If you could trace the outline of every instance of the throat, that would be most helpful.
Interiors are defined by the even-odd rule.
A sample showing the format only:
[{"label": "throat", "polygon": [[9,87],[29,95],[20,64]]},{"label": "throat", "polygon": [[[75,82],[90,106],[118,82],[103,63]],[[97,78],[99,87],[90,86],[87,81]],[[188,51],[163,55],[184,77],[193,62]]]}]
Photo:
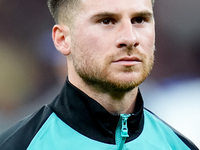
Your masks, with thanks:
[{"label": "throat", "polygon": [[106,93],[102,93],[94,95],[93,96],[92,98],[98,102],[100,104],[109,112],[112,114],[116,115],[119,114],[130,114],[134,112],[135,110],[135,106],[137,95],[138,90],[136,89],[129,92],[123,93],[117,92],[119,93],[114,93],[110,94]]}]

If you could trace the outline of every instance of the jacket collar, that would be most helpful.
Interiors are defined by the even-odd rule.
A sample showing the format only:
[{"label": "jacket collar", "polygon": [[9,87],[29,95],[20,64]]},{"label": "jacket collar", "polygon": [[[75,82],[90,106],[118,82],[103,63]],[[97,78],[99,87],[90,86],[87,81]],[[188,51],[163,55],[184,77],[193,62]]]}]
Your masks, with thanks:
[{"label": "jacket collar", "polygon": [[[49,106],[56,114],[59,118],[72,128],[85,136],[98,141],[110,144],[115,144],[115,131],[119,120],[119,116],[112,115],[98,103],[93,99],[88,96],[80,90],[74,86],[67,80],[61,92]],[[127,138],[126,142],[130,141],[138,137],[141,133],[143,129],[144,122],[143,109],[143,101],[140,92],[138,92],[136,103],[136,112],[129,117],[128,122],[129,137]]]}]

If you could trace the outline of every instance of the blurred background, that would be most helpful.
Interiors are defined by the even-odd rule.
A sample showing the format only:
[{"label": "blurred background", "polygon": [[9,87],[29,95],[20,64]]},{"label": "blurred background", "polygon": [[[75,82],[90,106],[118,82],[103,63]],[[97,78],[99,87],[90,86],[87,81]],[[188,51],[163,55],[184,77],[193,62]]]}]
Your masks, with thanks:
[{"label": "blurred background", "polygon": [[[1,21],[0,26],[0,133],[18,120],[37,110],[43,105],[52,101],[62,88],[67,75],[66,58],[55,49],[51,37],[51,32],[54,22],[49,12],[46,4],[46,0],[36,0],[32,1],[22,0],[0,0],[0,17]],[[155,63],[154,68],[150,76],[140,87],[145,103],[145,107],[151,110],[161,118],[195,143],[199,148],[200,146],[200,82],[200,8],[200,0],[157,0],[154,9],[156,24],[156,42]]]}]

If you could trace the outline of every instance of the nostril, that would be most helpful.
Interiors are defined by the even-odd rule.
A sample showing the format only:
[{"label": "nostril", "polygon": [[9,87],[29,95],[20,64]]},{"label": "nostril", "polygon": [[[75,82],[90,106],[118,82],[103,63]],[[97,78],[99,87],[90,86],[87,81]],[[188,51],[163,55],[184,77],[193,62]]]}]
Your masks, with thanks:
[{"label": "nostril", "polygon": [[119,44],[118,48],[128,47],[131,48],[131,47],[135,47],[139,46],[139,43],[135,43],[134,45],[120,44]]},{"label": "nostril", "polygon": [[139,46],[139,43],[135,43],[134,46],[135,47]]},{"label": "nostril", "polygon": [[119,48],[126,47],[128,46],[125,44],[121,44],[120,43]]},{"label": "nostril", "polygon": [[136,47],[140,45],[138,40],[137,37],[133,36],[132,37],[130,36],[122,36],[119,38],[117,38],[116,42],[116,46],[119,48],[127,47],[128,48],[132,48]]}]

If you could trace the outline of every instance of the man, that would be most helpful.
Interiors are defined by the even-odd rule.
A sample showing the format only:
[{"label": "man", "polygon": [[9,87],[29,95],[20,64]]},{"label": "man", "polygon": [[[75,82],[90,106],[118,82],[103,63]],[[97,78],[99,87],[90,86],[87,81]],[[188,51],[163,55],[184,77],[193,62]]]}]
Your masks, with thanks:
[{"label": "man", "polygon": [[155,35],[153,11],[152,9],[153,1],[149,0],[79,0],[75,1],[57,0],[48,0],[49,7],[57,24],[53,28],[53,40],[56,47],[63,55],[67,56],[68,70],[68,77],[65,86],[61,92],[52,103],[43,107],[37,112],[21,121],[0,136],[0,149],[19,150],[23,149],[34,150],[38,149],[47,150],[62,150],[66,149],[75,150],[122,150],[167,149],[194,150],[198,148],[188,140],[167,125],[150,112],[143,108],[143,101],[137,86],[145,80],[152,68],[154,59],[154,51]]}]

